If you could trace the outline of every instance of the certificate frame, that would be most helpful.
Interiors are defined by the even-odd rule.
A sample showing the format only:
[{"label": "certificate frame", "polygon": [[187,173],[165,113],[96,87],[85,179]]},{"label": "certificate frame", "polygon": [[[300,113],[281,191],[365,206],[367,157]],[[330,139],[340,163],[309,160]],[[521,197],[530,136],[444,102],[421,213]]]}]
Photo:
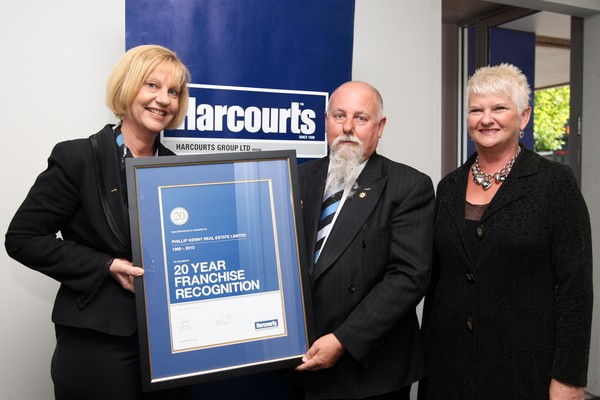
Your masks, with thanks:
[{"label": "certificate frame", "polygon": [[133,264],[144,268],[144,275],[134,280],[143,391],[150,391],[292,367],[300,364],[314,337],[300,199],[296,155],[294,150],[241,153],[205,154],[126,159],[126,167]]}]

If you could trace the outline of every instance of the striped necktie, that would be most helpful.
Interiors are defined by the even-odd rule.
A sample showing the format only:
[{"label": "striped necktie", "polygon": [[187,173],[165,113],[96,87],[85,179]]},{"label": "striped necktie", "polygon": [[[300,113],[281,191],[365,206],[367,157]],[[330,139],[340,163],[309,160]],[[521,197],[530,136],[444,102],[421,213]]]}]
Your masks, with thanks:
[{"label": "striped necktie", "polygon": [[343,194],[343,189],[341,191],[334,193],[323,201],[321,211],[316,240],[314,258],[314,263],[316,263],[322,249],[325,240],[331,229],[333,220]]}]

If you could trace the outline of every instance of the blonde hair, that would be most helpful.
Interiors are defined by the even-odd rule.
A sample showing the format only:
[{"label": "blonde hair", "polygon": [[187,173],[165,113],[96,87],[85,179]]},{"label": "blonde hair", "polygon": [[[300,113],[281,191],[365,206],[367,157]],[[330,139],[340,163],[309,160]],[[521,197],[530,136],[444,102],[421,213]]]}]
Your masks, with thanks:
[{"label": "blonde hair", "polygon": [[526,77],[518,67],[505,63],[495,66],[488,66],[477,69],[467,83],[467,108],[470,95],[473,94],[485,96],[498,95],[511,99],[517,106],[520,114],[529,104],[529,99],[531,90]]},{"label": "blonde hair", "polygon": [[179,85],[179,107],[173,119],[166,128],[171,129],[177,128],[186,116],[189,94],[187,83],[190,81],[190,74],[187,68],[174,52],[164,47],[157,45],[141,45],[128,50],[117,62],[110,75],[107,83],[106,104],[121,121],[129,112],[134,99],[150,74],[159,66],[168,63],[173,67],[173,77]]}]

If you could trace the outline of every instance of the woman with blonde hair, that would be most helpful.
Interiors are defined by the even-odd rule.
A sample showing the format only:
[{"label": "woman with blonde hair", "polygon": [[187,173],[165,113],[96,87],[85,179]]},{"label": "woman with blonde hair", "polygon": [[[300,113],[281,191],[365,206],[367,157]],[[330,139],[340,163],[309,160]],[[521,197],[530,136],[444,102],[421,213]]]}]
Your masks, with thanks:
[{"label": "woman with blonde hair", "polygon": [[[175,128],[181,123],[187,110],[189,71],[173,51],[160,46],[147,45],[131,48],[115,65],[107,85],[107,103],[120,121],[117,125],[107,125],[89,138],[66,141],[57,144],[50,155],[47,168],[40,174],[11,222],[6,234],[5,245],[8,254],[19,262],[60,282],[52,314],[57,342],[51,365],[51,371],[56,399],[114,399],[132,400],[152,397],[142,394],[133,278],[143,274],[143,269],[133,265],[126,191],[125,158],[174,155],[158,141],[158,133],[166,128]],[[183,398],[192,392],[185,387],[172,397],[165,393],[154,393],[159,398]]]}]

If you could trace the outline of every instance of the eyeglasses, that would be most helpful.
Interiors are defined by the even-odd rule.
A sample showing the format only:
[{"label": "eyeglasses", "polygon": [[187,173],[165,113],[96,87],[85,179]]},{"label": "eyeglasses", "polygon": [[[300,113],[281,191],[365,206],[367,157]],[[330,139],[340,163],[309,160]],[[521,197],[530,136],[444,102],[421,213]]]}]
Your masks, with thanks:
[{"label": "eyeglasses", "polygon": [[[326,114],[327,117],[332,119],[336,124],[342,124],[346,122],[347,116],[346,114],[340,112],[336,112],[331,114]],[[368,116],[363,114],[357,114],[352,117],[353,123],[358,126],[363,126],[367,124],[370,120]]]}]

